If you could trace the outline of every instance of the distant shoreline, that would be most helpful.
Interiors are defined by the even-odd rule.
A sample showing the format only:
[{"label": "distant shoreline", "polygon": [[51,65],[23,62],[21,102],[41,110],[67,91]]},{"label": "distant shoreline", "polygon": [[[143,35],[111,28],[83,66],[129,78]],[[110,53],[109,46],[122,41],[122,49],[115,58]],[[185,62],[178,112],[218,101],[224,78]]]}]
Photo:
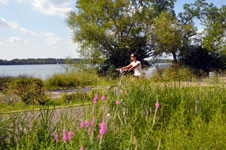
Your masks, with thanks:
[{"label": "distant shoreline", "polygon": [[4,66],[7,65],[39,65],[56,64],[74,64],[76,62],[81,62],[85,60],[83,59],[78,58],[72,59],[64,59],[48,58],[38,58],[36,59],[30,58],[28,59],[18,59],[8,60],[4,60],[0,59],[0,65]]}]

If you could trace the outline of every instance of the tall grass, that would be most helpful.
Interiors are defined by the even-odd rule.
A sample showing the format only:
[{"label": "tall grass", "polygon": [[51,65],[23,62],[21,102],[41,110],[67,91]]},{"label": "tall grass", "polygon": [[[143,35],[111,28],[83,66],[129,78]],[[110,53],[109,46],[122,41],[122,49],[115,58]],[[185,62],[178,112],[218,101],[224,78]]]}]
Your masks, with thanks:
[{"label": "tall grass", "polygon": [[[77,110],[68,114],[65,109],[57,113],[58,119],[55,118],[50,111],[44,111],[32,121],[20,116],[1,116],[0,127],[0,133],[1,148],[6,149],[79,149],[83,147],[86,149],[142,149],[146,150],[155,149],[167,149],[171,150],[192,149],[226,149],[226,127],[225,123],[226,119],[226,88],[222,86],[203,87],[199,86],[194,86],[170,83],[164,84],[154,84],[146,79],[141,81],[133,81],[126,84],[126,91],[117,97],[114,91],[102,90],[98,96],[97,104],[93,104],[82,108],[73,108]],[[100,129],[100,123],[107,123],[106,133],[101,136]],[[63,141],[65,135],[69,138],[68,131],[74,131],[74,137],[70,139]],[[56,133],[58,133],[59,143],[53,138]],[[93,126],[89,124],[93,121],[93,117],[96,117]],[[106,100],[100,100],[102,95],[106,96]],[[5,124],[14,124],[14,126],[8,126]],[[117,99],[121,104],[116,104]],[[16,120],[21,120],[15,125]],[[80,128],[82,122],[84,126]]]},{"label": "tall grass", "polygon": [[97,85],[98,79],[98,77],[96,73],[95,72],[91,72],[81,71],[83,72],[77,71],[71,71],[69,72],[57,74],[54,75],[47,80],[46,83],[47,88],[74,88],[88,86],[93,85]]}]

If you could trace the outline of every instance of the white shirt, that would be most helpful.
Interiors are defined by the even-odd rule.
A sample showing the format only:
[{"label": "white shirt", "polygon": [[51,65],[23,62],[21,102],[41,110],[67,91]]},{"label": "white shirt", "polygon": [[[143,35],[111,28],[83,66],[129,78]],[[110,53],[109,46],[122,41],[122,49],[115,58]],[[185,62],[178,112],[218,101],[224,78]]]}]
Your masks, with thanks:
[{"label": "white shirt", "polygon": [[141,76],[142,74],[142,69],[141,62],[139,61],[133,62],[135,61],[131,62],[132,67],[137,66],[135,65],[140,64],[135,68],[134,69],[134,76]]}]

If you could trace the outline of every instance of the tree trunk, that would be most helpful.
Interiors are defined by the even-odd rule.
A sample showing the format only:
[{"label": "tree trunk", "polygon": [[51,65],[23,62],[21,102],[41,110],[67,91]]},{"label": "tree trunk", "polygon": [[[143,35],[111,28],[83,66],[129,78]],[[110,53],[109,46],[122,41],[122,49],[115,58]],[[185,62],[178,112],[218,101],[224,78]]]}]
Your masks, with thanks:
[{"label": "tree trunk", "polygon": [[176,53],[174,52],[172,52],[173,58],[173,62],[176,63],[178,62],[177,59]]}]

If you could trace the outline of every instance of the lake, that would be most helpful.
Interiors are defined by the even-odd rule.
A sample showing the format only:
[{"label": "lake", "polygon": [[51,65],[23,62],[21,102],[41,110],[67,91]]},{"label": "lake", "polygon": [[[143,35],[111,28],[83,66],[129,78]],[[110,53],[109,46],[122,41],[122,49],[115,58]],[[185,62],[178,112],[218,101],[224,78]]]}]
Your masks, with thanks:
[{"label": "lake", "polygon": [[66,65],[58,64],[47,64],[43,65],[3,65],[1,66],[0,64],[0,76],[14,76],[12,77],[26,75],[26,76],[30,76],[43,79],[44,80],[45,80],[52,76],[53,74],[57,73],[61,73],[65,72],[65,69]]},{"label": "lake", "polygon": [[[65,72],[65,68],[71,67],[69,65],[61,64],[46,64],[44,65],[0,65],[0,77],[5,76],[21,76],[23,75],[30,76],[43,79],[44,80],[48,79],[48,78],[57,73],[61,73]],[[157,67],[159,68],[171,65],[167,63],[157,63],[148,69],[144,71],[146,77],[150,77],[155,70],[156,72]]]}]

